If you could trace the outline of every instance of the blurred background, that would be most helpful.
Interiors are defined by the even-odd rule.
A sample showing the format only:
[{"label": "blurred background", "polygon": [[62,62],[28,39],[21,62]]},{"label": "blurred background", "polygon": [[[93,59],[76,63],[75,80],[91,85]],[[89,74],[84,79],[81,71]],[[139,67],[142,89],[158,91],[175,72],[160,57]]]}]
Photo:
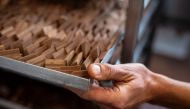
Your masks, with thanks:
[{"label": "blurred background", "polygon": [[[156,24],[156,29],[154,34],[155,36],[153,43],[152,50],[152,55],[150,61],[150,69],[157,73],[163,74],[175,79],[182,81],[189,82],[190,82],[190,17],[189,13],[190,7],[189,8],[190,1],[188,0],[159,0],[163,3],[161,3],[161,7],[159,8],[160,12],[160,18],[159,23]],[[153,106],[149,105],[145,104],[147,105],[142,106],[142,109],[165,109],[167,108],[157,106]],[[149,0],[144,0],[147,1]]]},{"label": "blurred background", "polygon": [[154,72],[162,73],[174,78],[185,81],[190,81],[190,75],[189,77],[190,71],[190,54],[190,33],[189,29],[190,25],[190,16],[188,13],[190,1],[188,0],[164,0],[162,6],[162,13],[161,17],[162,17],[157,25],[157,28],[155,32],[155,37],[153,47],[153,56],[151,60],[151,68],[156,71]]}]

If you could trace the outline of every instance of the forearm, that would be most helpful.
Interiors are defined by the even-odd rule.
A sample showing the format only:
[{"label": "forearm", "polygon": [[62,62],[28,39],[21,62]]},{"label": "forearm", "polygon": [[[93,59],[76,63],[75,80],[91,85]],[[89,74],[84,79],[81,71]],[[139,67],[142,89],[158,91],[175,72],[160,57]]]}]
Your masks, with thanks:
[{"label": "forearm", "polygon": [[155,83],[154,84],[155,90],[154,90],[156,94],[155,98],[150,102],[152,103],[159,104],[174,108],[179,107],[184,109],[185,108],[190,108],[190,84],[183,82],[182,82],[175,80],[169,78],[161,75],[155,74],[154,75],[154,79]]}]

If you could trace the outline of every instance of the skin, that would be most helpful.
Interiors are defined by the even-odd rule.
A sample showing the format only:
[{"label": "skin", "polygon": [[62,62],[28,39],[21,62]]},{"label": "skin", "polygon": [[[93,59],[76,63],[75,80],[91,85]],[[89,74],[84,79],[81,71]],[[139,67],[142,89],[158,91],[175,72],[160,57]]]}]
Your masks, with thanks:
[{"label": "skin", "polygon": [[89,75],[94,79],[99,81],[108,80],[114,80],[114,86],[110,88],[103,87],[99,86],[97,82],[94,82],[89,90],[89,91],[83,93],[75,92],[76,93],[81,97],[88,100],[94,101],[99,104],[102,109],[130,109],[135,107],[144,102],[148,102],[156,104],[164,105],[170,107],[184,109],[190,109],[190,84],[174,80],[169,78],[165,76],[154,73],[141,64],[125,64],[119,65],[99,64],[91,64],[88,69]]}]

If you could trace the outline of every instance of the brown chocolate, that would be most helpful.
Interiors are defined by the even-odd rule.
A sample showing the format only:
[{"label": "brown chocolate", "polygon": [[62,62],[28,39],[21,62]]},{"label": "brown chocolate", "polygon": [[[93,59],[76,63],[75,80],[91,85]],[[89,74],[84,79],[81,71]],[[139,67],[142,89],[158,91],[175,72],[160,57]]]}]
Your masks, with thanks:
[{"label": "brown chocolate", "polygon": [[0,45],[0,51],[5,50],[5,46],[4,45]]},{"label": "brown chocolate", "polygon": [[73,58],[75,54],[74,50],[72,51],[66,56],[64,60],[65,60],[66,64],[66,65],[70,65]]},{"label": "brown chocolate", "polygon": [[83,57],[83,53],[81,51],[75,58],[73,61],[72,65],[80,65],[82,62]]},{"label": "brown chocolate", "polygon": [[62,59],[46,59],[45,61],[45,65],[48,66],[61,66],[59,65],[64,66],[65,65],[65,61]]},{"label": "brown chocolate", "polygon": [[27,55],[23,57],[22,57],[18,60],[25,62],[38,56],[37,54],[33,53],[34,54]]},{"label": "brown chocolate", "polygon": [[72,71],[70,72],[75,71],[81,71],[81,66],[80,65],[74,66],[55,66],[51,65],[47,65],[44,67],[51,69],[53,69],[61,71]]},{"label": "brown chocolate", "polygon": [[5,35],[12,31],[14,29],[13,26],[9,26],[11,27],[8,27],[2,30],[1,31],[0,33],[3,35]]},{"label": "brown chocolate", "polygon": [[46,57],[43,55],[39,55],[41,56],[38,56],[27,61],[25,62],[32,64],[37,64],[45,60]]},{"label": "brown chocolate", "polygon": [[15,54],[20,54],[20,52],[19,48],[15,48],[17,49],[4,50],[0,51],[0,55],[3,56]]},{"label": "brown chocolate", "polygon": [[65,49],[63,48],[57,51],[58,52],[53,53],[53,58],[56,59],[64,59],[66,55]]}]

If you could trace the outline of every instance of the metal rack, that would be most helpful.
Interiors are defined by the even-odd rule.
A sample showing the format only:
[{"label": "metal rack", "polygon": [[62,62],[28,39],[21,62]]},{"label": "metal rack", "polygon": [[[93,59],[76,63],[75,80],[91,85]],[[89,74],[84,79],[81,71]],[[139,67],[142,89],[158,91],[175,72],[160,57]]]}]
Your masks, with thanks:
[{"label": "metal rack", "polygon": [[127,16],[129,16],[127,20],[126,36],[123,42],[124,48],[123,46],[122,53],[121,63],[135,62],[139,62],[148,65],[149,60],[151,51],[151,47],[153,39],[154,39],[153,34],[155,30],[155,22],[157,22],[157,17],[159,14],[158,7],[159,9],[160,4],[159,0],[152,0],[146,8],[146,9],[143,8],[144,4],[143,0],[138,1],[134,0],[134,1],[131,0],[129,4],[129,11]]}]

